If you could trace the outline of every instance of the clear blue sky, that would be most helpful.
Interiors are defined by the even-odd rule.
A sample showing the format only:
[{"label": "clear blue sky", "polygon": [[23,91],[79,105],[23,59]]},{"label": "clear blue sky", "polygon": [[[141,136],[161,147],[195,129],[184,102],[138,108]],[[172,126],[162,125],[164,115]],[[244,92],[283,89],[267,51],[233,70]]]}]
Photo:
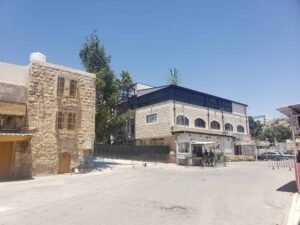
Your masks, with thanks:
[{"label": "clear blue sky", "polygon": [[117,1],[111,0],[91,1],[64,0],[32,1],[0,0],[0,60],[23,65],[28,64],[29,54],[35,51],[39,51],[45,54],[49,62],[83,69],[78,54],[86,36],[96,29],[98,34],[108,53],[112,56],[111,66],[117,75],[123,70],[128,70],[132,75],[135,81],[157,86],[166,84],[169,69],[176,67],[180,72],[183,86],[238,101],[245,103],[249,105],[248,111],[250,115],[265,114],[272,116],[281,115],[274,109],[288,104],[299,103],[300,99],[300,0],[294,0],[168,0],[123,0]]}]

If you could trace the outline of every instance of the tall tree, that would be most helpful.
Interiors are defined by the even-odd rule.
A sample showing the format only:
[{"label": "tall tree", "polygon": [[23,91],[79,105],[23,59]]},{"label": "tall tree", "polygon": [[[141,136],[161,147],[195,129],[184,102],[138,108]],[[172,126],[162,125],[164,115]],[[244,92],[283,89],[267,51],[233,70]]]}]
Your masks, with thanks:
[{"label": "tall tree", "polygon": [[249,116],[248,119],[249,123],[249,127],[250,133],[252,138],[260,140],[264,139],[263,138],[263,125],[259,122],[261,121],[256,121],[252,118],[254,117]]},{"label": "tall tree", "polygon": [[181,81],[180,82],[180,77],[178,69],[174,68],[172,69],[170,69],[169,72],[169,84],[176,85],[180,85]]},{"label": "tall tree", "polygon": [[111,138],[116,132],[116,130],[132,115],[131,111],[119,116],[116,111],[119,96],[122,91],[128,91],[129,86],[132,84],[132,79],[128,71],[122,71],[121,76],[121,80],[117,79],[110,67],[110,61],[111,57],[106,54],[104,46],[101,43],[95,31],[94,31],[84,42],[79,54],[82,63],[88,72],[96,73],[96,112],[95,125],[96,141],[106,143],[111,143]]},{"label": "tall tree", "polygon": [[89,37],[86,37],[86,40],[79,54],[82,63],[88,72],[95,73],[99,72],[100,70],[105,68],[109,68],[109,65],[111,57],[107,55],[106,55],[104,46],[101,43],[96,33],[96,31],[95,31],[91,33]]},{"label": "tall tree", "polygon": [[113,127],[112,123],[114,115],[114,109],[116,105],[118,91],[116,83],[116,79],[114,74],[109,65],[110,61],[110,56],[106,55],[104,47],[101,43],[95,31],[86,39],[80,51],[79,55],[82,63],[88,72],[96,73],[96,112],[95,125],[96,141],[109,143]]},{"label": "tall tree", "polygon": [[132,87],[133,83],[130,73],[127,71],[123,70],[120,75],[119,85],[120,95],[121,98],[128,97],[129,93],[130,90],[128,90]]}]

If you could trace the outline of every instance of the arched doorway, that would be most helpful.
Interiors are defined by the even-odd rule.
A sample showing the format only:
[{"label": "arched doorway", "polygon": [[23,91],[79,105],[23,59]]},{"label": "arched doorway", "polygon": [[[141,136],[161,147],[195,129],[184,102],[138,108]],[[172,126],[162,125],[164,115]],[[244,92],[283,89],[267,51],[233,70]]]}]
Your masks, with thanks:
[{"label": "arched doorway", "polygon": [[69,173],[70,171],[70,165],[71,157],[69,153],[65,152],[61,154],[60,153],[59,160],[59,171],[58,171],[60,174],[65,173]]}]

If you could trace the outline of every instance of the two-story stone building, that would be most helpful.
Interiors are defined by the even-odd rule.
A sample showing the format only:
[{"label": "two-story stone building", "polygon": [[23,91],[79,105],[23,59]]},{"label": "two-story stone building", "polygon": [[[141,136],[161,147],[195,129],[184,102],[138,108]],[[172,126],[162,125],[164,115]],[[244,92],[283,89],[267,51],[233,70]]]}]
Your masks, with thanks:
[{"label": "two-story stone building", "polygon": [[136,110],[135,112],[134,127],[132,126],[130,135],[135,139],[136,144],[143,145],[167,144],[171,146],[171,150],[175,151],[175,141],[187,139],[206,142],[214,142],[217,150],[230,154],[238,154],[255,155],[255,143],[251,141],[247,113],[247,105],[242,103],[237,102],[174,85],[170,85],[159,87],[151,87],[143,85],[139,89],[139,85],[135,85],[133,95],[129,100],[129,105]]},{"label": "two-story stone building", "polygon": [[37,53],[32,53],[29,66],[21,66],[5,63],[0,63],[0,179],[28,177],[33,175],[52,174],[69,172],[72,167],[76,167],[84,156],[90,154],[93,149],[95,120],[95,75],[93,74],[58,65],[47,63],[44,55]]}]

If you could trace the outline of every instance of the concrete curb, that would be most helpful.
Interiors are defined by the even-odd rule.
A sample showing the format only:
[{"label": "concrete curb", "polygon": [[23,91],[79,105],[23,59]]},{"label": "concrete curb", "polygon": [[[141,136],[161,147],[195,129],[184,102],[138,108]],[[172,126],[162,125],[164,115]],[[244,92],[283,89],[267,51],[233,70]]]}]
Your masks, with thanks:
[{"label": "concrete curb", "polygon": [[293,196],[293,199],[292,204],[290,210],[288,221],[287,225],[299,225],[300,219],[300,197],[299,193],[295,193]]}]

